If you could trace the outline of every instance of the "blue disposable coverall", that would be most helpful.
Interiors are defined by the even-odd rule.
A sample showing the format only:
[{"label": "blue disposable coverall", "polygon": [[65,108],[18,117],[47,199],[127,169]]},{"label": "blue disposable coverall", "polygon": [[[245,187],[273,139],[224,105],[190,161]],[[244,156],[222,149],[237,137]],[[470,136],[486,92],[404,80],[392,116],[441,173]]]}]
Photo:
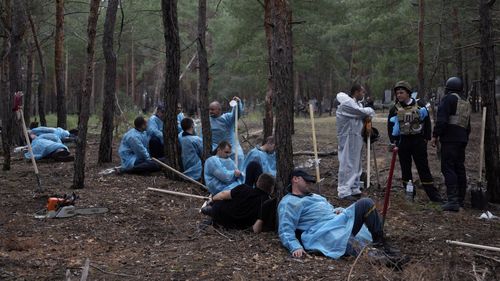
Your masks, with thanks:
[{"label": "blue disposable coverall", "polygon": [[[337,259],[343,256],[348,249],[354,222],[355,209],[354,204],[345,209],[341,208],[334,208],[324,197],[311,193],[304,196],[299,196],[291,194],[284,196],[278,206],[279,224],[278,230],[280,239],[283,245],[292,253],[296,250],[303,248],[308,251],[318,251],[328,257]],[[372,236],[364,224],[354,239],[363,244],[372,241]],[[300,237],[303,247],[296,236],[296,230],[302,231]],[[341,210],[340,215],[335,213],[336,210]]]},{"label": "blue disposable coverall", "polygon": [[261,165],[263,173],[267,173],[276,176],[276,154],[275,152],[271,153],[267,153],[267,152],[261,150],[260,147],[255,147],[254,149],[250,150],[250,151],[245,157],[245,159],[242,171],[246,171],[247,167],[249,163],[254,161],[259,163]]},{"label": "blue disposable coverall", "polygon": [[213,196],[220,192],[226,190],[230,190],[235,187],[243,183],[243,176],[237,177],[234,175],[235,169],[235,164],[233,160],[229,158],[221,158],[216,155],[209,158],[205,161],[204,177],[206,185],[209,191]]},{"label": "blue disposable coverall", "polygon": [[148,136],[146,131],[142,132],[134,128],[132,128],[124,135],[120,144],[119,151],[118,150],[121,160],[121,169],[124,171],[131,170],[135,165],[150,159],[150,155],[147,148],[148,146]]},{"label": "blue disposable coverall", "polygon": [[184,132],[179,134],[179,142],[181,146],[182,155],[183,173],[187,176],[198,181],[201,177],[202,169],[202,164],[201,159],[203,151],[203,146],[202,139],[197,136]]},{"label": "blue disposable coverall", "polygon": [[[231,112],[224,113],[218,117],[210,117],[210,122],[212,133],[212,150],[215,150],[220,142],[225,140],[231,144],[233,153],[231,157],[234,161],[235,152],[237,148],[238,151],[238,170],[243,171],[244,158],[244,154],[242,149],[239,143],[235,144],[234,134],[235,118],[235,113],[236,107],[233,107]],[[244,111],[244,107],[241,101],[238,104],[238,116],[240,117]]]},{"label": "blue disposable coverall", "polygon": [[61,140],[70,136],[70,135],[69,131],[59,127],[55,128],[49,127],[40,126],[32,129],[31,128],[31,132],[37,136],[39,136],[43,134],[51,133],[57,135],[57,137]]},{"label": "blue disposable coverall", "polygon": [[[46,134],[41,134],[34,139],[31,144],[34,157],[37,160],[44,158],[48,156],[52,153],[60,149],[64,149],[67,151],[69,151],[68,147],[63,144],[62,143],[58,135],[51,133],[44,133]],[[25,159],[30,159],[31,157],[30,153],[28,152],[24,154]]]}]

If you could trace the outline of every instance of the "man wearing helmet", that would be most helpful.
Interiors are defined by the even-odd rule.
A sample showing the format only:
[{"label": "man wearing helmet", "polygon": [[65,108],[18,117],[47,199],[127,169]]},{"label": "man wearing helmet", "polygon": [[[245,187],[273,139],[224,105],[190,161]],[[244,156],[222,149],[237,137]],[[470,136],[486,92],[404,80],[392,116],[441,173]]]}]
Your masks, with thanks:
[{"label": "man wearing helmet", "polygon": [[[429,168],[427,156],[427,143],[431,138],[431,124],[428,111],[424,106],[420,106],[415,99],[411,98],[411,87],[409,83],[405,81],[398,81],[394,87],[394,92],[396,96],[396,103],[391,109],[388,118],[388,133],[391,143],[399,147],[398,154],[401,168],[403,185],[406,186],[408,181],[412,180],[412,158],[415,163],[422,185],[429,199],[434,202],[442,202],[441,196],[434,185],[433,178]],[[416,191],[414,188],[414,196]]]},{"label": "man wearing helmet", "polygon": [[447,80],[446,84],[445,95],[442,99],[437,112],[437,118],[434,129],[432,143],[436,147],[438,140],[441,144],[441,170],[445,180],[448,200],[442,207],[444,211],[458,211],[463,205],[467,184],[466,172],[464,164],[465,158],[465,150],[470,132],[470,114],[471,110],[470,103],[460,96],[463,90],[462,80],[457,77],[452,77]]}]

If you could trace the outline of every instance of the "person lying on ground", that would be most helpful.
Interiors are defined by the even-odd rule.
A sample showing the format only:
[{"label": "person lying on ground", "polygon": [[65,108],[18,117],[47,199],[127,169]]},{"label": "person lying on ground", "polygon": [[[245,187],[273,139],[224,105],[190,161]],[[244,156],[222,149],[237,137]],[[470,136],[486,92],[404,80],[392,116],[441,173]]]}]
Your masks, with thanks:
[{"label": "person lying on ground", "polygon": [[220,192],[214,196],[209,204],[201,209],[202,213],[213,218],[214,222],[228,228],[245,229],[251,227],[255,233],[274,230],[274,225],[276,214],[276,199],[270,197],[274,192],[275,179],[272,175],[263,173],[259,177],[256,184],[256,189],[245,184],[239,185],[231,190],[227,190]]},{"label": "person lying on ground", "polygon": [[[212,134],[212,150],[215,150],[221,141],[226,141],[230,143],[233,151],[230,158],[234,160],[236,149],[238,152],[238,169],[243,170],[244,157],[244,153],[239,143],[234,143],[235,141],[234,137],[235,131],[235,122],[236,114],[235,116],[236,106],[232,108],[231,112],[229,112],[222,114],[222,109],[221,104],[217,101],[213,101],[209,106],[210,123]],[[240,118],[244,111],[244,107],[242,101],[237,97],[233,97],[233,100],[237,101],[238,105],[238,117]]]},{"label": "person lying on ground", "polygon": [[201,159],[203,152],[203,146],[202,139],[194,134],[194,121],[190,118],[184,118],[181,122],[183,132],[179,134],[179,141],[181,148],[181,155],[184,174],[189,177],[195,180],[201,179],[202,168],[202,164]]},{"label": "person lying on ground", "polygon": [[165,107],[160,104],[157,108],[155,113],[151,116],[147,122],[147,132],[149,139],[149,149],[151,157],[159,158],[164,157],[164,141],[163,130],[164,124],[163,120],[165,115]]},{"label": "person lying on ground", "polygon": [[359,200],[345,209],[341,208],[335,208],[323,197],[310,191],[315,178],[299,168],[292,171],[291,183],[288,194],[284,196],[278,206],[279,226],[279,236],[283,246],[289,250],[293,257],[299,258],[305,255],[306,251],[320,253],[330,258],[337,259],[345,255],[358,255],[360,246],[373,242],[374,247],[382,249],[387,256],[394,262],[398,262],[402,258],[399,254],[390,248],[385,241],[381,220],[375,207],[373,200],[365,198]]},{"label": "person lying on ground", "polygon": [[146,130],[147,126],[147,122],[141,115],[134,120],[134,128],[131,128],[122,138],[119,148],[119,155],[121,159],[121,166],[117,168],[117,173],[129,173],[140,174],[160,171],[161,167],[156,162],[152,160],[147,148],[149,139]]},{"label": "person lying on ground", "polygon": [[[30,136],[32,149],[35,160],[46,159],[52,159],[63,162],[70,161],[74,160],[74,156],[70,156],[69,148],[63,144],[58,135],[51,133],[37,135],[31,132]],[[28,151],[24,154],[24,158],[28,160],[31,159],[31,155]]]},{"label": "person lying on ground", "polygon": [[[255,184],[260,174],[265,173],[271,174],[272,176],[276,176],[276,165],[275,142],[273,136],[269,136],[261,147],[258,146],[253,149],[246,155],[243,167],[245,172],[245,184],[253,187]],[[255,171],[255,174],[254,174],[250,171]]]},{"label": "person lying on ground", "polygon": [[237,168],[234,161],[230,157],[232,152],[230,143],[226,141],[221,141],[216,150],[217,151],[216,155],[210,157],[205,161],[204,172],[204,179],[210,193],[213,195],[225,190],[230,190],[242,183],[242,174]]},{"label": "person lying on ground", "polygon": [[55,128],[52,127],[38,126],[38,122],[32,122],[30,125],[30,131],[28,132],[35,134],[36,136],[40,136],[42,134],[51,133],[57,135],[58,138],[63,142],[72,142],[76,141],[78,131],[75,129],[69,131],[59,127]]}]

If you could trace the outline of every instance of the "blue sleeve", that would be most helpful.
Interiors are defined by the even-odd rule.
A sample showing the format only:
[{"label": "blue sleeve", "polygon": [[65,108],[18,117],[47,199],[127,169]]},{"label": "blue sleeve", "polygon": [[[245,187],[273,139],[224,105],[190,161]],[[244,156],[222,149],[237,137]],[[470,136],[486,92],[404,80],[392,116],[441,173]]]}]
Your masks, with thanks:
[{"label": "blue sleeve", "polygon": [[302,210],[301,205],[291,202],[285,199],[285,201],[282,201],[279,205],[278,211],[279,217],[279,228],[278,230],[280,239],[284,247],[285,247],[292,253],[296,250],[303,248],[302,246],[296,237],[295,232],[296,231],[301,212]]},{"label": "blue sleeve", "polygon": [[202,158],[203,150],[203,143],[201,138],[199,137],[195,137],[193,144],[195,148],[195,150],[197,154],[200,158]]},{"label": "blue sleeve", "polygon": [[153,115],[150,119],[150,122],[148,122],[147,127],[147,129],[148,135],[157,137],[161,141],[163,141],[163,134],[162,132],[163,128],[159,128],[159,127],[161,124],[161,122],[158,122],[156,121],[160,119],[158,118],[154,116]]},{"label": "blue sleeve", "polygon": [[234,171],[226,169],[221,163],[220,161],[211,161],[207,168],[209,169],[209,174],[211,174],[219,180],[225,183],[231,183],[234,179]]},{"label": "blue sleeve", "polygon": [[149,151],[148,153],[147,149],[140,140],[141,139],[137,136],[132,136],[134,137],[129,138],[129,145],[132,150],[139,160],[140,159],[144,159],[149,160],[150,158]]}]

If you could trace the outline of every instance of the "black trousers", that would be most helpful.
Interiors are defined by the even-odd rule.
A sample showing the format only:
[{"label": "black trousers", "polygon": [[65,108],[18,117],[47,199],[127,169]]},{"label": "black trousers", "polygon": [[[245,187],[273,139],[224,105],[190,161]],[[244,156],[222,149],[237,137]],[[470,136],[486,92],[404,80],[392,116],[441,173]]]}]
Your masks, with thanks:
[{"label": "black trousers", "polygon": [[246,169],[245,172],[245,184],[254,188],[256,183],[259,176],[264,172],[260,163],[256,161],[253,161],[248,164]]},{"label": "black trousers", "polygon": [[[152,160],[148,160],[138,163],[136,163],[132,169],[127,171],[126,172],[126,173],[135,174],[146,174],[148,173],[161,171],[161,166],[154,161]],[[159,158],[160,161],[164,162],[165,158]]]},{"label": "black trousers", "polygon": [[427,143],[422,135],[410,135],[408,136],[401,136],[400,142],[398,146],[399,150],[398,151],[399,160],[401,168],[403,184],[406,186],[406,184],[409,180],[413,181],[411,169],[412,169],[412,160],[414,161],[417,169],[420,180],[424,186],[429,185],[434,186],[433,178],[429,168],[427,153]]},{"label": "black trousers", "polygon": [[151,136],[149,143],[149,148],[150,156],[158,159],[163,157],[165,156],[164,151],[164,147],[161,141],[158,137],[154,136]]},{"label": "black trousers", "polygon": [[355,209],[354,222],[351,234],[354,236],[358,234],[364,223],[372,235],[373,243],[380,242],[383,237],[382,221],[375,207],[373,200],[369,198],[362,198],[355,203]]},{"label": "black trousers", "polygon": [[441,143],[441,171],[444,177],[448,195],[453,194],[457,195],[460,202],[463,202],[467,186],[467,182],[465,166],[464,164],[465,160],[465,151],[467,143]]}]

